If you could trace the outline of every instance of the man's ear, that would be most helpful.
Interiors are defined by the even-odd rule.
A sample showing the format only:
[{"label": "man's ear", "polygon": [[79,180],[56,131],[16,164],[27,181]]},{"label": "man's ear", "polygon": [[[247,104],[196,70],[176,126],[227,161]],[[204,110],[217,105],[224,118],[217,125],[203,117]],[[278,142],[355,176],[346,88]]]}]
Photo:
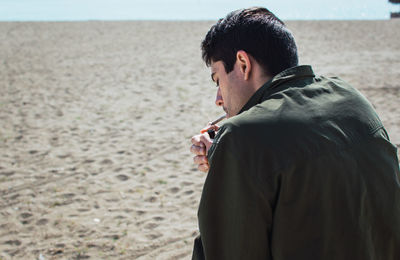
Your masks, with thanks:
[{"label": "man's ear", "polygon": [[236,61],[238,64],[240,70],[243,75],[244,78],[242,79],[247,80],[250,78],[251,68],[252,70],[251,61],[249,55],[244,51],[243,50],[239,50],[236,55]]}]

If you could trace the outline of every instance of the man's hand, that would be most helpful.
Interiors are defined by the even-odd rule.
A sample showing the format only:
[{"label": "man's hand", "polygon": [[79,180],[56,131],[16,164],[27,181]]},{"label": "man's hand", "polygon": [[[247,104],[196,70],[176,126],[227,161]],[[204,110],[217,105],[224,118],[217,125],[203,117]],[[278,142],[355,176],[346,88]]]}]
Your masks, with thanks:
[{"label": "man's hand", "polygon": [[[192,144],[191,148],[190,146],[190,150],[195,156],[193,159],[194,163],[197,164],[197,168],[201,171],[204,172],[208,172],[209,168],[209,166],[207,156],[208,151],[213,143],[213,139],[211,139],[209,135],[206,131],[205,133],[193,136],[191,140]],[[206,128],[211,129],[218,130],[218,126],[214,125],[210,125]]]}]

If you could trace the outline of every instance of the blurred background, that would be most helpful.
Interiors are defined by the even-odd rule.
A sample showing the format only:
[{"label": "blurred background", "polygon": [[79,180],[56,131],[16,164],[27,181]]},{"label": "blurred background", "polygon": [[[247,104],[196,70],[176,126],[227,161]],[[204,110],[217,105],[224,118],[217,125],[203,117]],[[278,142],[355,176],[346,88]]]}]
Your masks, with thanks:
[{"label": "blurred background", "polygon": [[232,10],[252,6],[266,6],[283,20],[333,20],[364,20],[389,19],[391,12],[398,12],[399,8],[387,0],[340,0],[332,1],[310,0],[295,1],[285,0],[271,0],[267,1],[251,0],[242,1],[236,0],[221,0],[217,1],[209,0],[136,0],[132,1],[126,0],[117,0],[113,1],[101,0],[1,0],[0,4],[0,20],[7,21],[14,21],[89,20],[215,20]]}]

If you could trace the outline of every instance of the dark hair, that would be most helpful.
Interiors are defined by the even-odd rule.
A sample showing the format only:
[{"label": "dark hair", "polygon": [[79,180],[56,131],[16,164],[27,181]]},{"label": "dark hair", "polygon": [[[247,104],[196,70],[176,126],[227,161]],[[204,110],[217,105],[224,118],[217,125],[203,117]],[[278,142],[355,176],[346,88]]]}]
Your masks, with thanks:
[{"label": "dark hair", "polygon": [[237,10],[230,13],[224,18],[219,20],[216,24],[211,27],[201,45],[202,53],[202,58],[209,67],[211,62],[222,61],[227,73],[232,72],[236,59],[236,53],[240,50],[244,50],[254,58],[263,68],[266,74],[273,76],[288,68],[298,65],[297,47],[293,36],[289,30],[285,27],[284,23],[266,8],[256,7]]}]

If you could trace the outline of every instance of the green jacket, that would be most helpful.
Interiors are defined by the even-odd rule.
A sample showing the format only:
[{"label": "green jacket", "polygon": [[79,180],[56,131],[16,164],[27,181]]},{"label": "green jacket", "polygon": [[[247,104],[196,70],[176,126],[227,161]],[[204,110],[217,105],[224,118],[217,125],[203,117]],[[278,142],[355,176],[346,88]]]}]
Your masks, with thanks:
[{"label": "green jacket", "polygon": [[400,260],[400,170],[395,146],[390,143],[389,138],[379,118],[369,102],[356,90],[338,78],[316,77],[310,66],[298,66],[284,71],[262,86],[250,99],[238,115],[227,120],[220,129],[208,154],[210,168],[204,186],[198,213],[200,235],[195,241],[193,259],[222,259],[326,260],[330,259],[345,260]]}]

